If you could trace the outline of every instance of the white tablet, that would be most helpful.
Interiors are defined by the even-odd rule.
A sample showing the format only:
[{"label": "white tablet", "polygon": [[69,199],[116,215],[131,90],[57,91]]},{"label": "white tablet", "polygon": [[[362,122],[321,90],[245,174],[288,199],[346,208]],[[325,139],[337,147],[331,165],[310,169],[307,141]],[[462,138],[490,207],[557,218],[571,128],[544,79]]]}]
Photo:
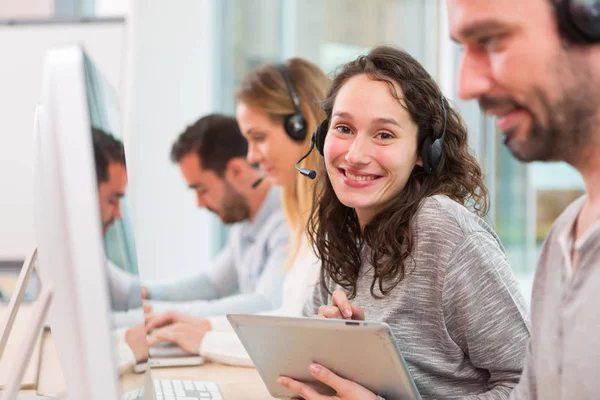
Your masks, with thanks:
[{"label": "white tablet", "polygon": [[273,397],[288,398],[297,395],[277,383],[277,377],[284,375],[308,384],[321,394],[330,395],[334,394],[331,388],[319,382],[309,374],[308,367],[313,361],[328,368],[341,377],[356,382],[388,400],[405,400],[421,399],[390,329],[388,324],[369,322],[311,318],[297,318],[251,315],[228,315],[228,319],[252,360],[265,384]]},{"label": "white tablet", "polygon": [[157,368],[188,366],[198,366],[204,364],[204,358],[201,356],[188,353],[183,350],[175,344],[166,342],[161,342],[149,349],[149,353],[150,359],[149,358],[150,367]]},{"label": "white tablet", "polygon": [[199,366],[204,364],[204,358],[198,355],[194,355],[186,352],[176,345],[168,342],[161,342],[149,349],[149,360],[141,363],[134,364],[134,372],[139,373],[144,373],[148,366],[152,368],[163,368],[189,366]]}]

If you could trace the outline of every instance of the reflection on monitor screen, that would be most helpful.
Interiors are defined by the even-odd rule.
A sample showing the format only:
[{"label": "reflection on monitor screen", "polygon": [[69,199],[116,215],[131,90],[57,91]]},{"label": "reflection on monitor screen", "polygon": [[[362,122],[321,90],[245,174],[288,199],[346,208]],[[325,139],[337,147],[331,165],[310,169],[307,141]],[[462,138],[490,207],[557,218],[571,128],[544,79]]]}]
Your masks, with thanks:
[{"label": "reflection on monitor screen", "polygon": [[120,362],[125,363],[125,359],[130,358],[132,352],[137,362],[148,360],[148,356],[141,296],[133,231],[129,217],[130,213],[129,203],[126,195],[128,182],[127,167],[124,145],[120,133],[119,107],[116,93],[86,55],[84,59],[87,98],[91,127],[91,133],[94,155],[96,182],[104,248],[106,253],[106,267],[112,313],[111,317],[118,341],[127,343],[129,349],[118,349]]},{"label": "reflection on monitor screen", "polygon": [[[87,56],[85,62],[86,90],[92,130],[96,132],[94,146],[98,185],[106,183],[109,177],[107,167],[116,168],[116,173],[122,172],[117,166],[122,166],[124,171],[126,167],[125,156],[120,129],[120,124],[118,100],[115,92]],[[103,215],[105,245],[108,258],[121,269],[134,274],[138,274],[137,259],[132,227],[129,201],[127,195],[123,192],[116,215],[111,218]],[[105,147],[96,147],[97,144]],[[99,154],[98,150],[102,150]]]}]

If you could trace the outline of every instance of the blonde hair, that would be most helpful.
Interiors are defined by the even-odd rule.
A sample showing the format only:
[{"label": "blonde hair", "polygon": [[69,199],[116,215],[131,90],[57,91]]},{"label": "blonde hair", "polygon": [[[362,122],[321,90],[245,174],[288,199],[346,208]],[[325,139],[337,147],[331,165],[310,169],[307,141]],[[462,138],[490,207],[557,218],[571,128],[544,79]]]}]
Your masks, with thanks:
[{"label": "blonde hair", "polygon": [[[266,112],[272,120],[283,123],[284,116],[295,113],[295,108],[284,77],[276,65],[267,64],[259,67],[248,74],[237,89],[235,97],[237,101]],[[325,117],[325,113],[321,109],[321,101],[325,98],[330,85],[330,78],[318,67],[309,61],[299,58],[292,58],[284,62],[290,79],[298,96],[303,116],[307,124],[307,133],[302,145],[308,150],[312,134]],[[291,233],[290,253],[283,268],[289,269],[297,256],[304,238],[312,204],[314,182],[298,173],[296,179],[282,187],[282,199],[284,211]],[[300,165],[302,167],[317,170],[319,155],[315,149]]]}]

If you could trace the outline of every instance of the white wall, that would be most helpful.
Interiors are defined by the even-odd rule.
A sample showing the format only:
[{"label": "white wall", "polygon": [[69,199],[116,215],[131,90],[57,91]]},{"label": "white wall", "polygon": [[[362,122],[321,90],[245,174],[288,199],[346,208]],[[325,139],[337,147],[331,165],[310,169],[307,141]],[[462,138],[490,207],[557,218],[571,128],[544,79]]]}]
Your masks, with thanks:
[{"label": "white wall", "polygon": [[457,77],[457,71],[455,71],[455,67],[454,56],[455,46],[450,37],[448,21],[448,12],[446,2],[446,0],[439,0],[439,11],[438,15],[439,21],[438,39],[439,45],[439,62],[438,66],[439,70],[439,83],[446,98],[451,101],[455,101],[455,81]]},{"label": "white wall", "polygon": [[42,60],[45,49],[54,45],[77,42],[82,44],[110,82],[118,91],[121,79],[121,64],[124,26],[122,22],[104,23],[24,25],[0,26],[0,52],[2,59],[0,65],[0,137],[0,260],[23,260],[35,245],[33,217],[33,161],[32,146],[34,109],[40,98],[41,90]]},{"label": "white wall", "polygon": [[95,15],[98,17],[128,16],[130,13],[131,4],[131,0],[95,0]]},{"label": "white wall", "polygon": [[209,0],[183,0],[172,2],[161,0],[136,0],[131,3],[126,82],[125,145],[129,147],[128,158],[132,212],[137,245],[140,274],[143,280],[155,280],[182,276],[207,264],[211,257],[215,239],[210,234],[214,221],[207,211],[197,209],[194,194],[188,190],[177,166],[172,164],[169,158],[172,143],[185,126],[213,110],[214,43],[213,30],[213,2]]}]

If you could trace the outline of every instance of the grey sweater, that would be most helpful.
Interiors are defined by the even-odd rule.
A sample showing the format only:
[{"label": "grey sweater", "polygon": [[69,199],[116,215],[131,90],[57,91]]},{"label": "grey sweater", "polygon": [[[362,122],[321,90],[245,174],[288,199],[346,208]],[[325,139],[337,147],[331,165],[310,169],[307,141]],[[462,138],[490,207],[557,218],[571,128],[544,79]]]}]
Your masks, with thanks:
[{"label": "grey sweater", "polygon": [[[365,309],[367,320],[387,323],[393,332],[418,389],[423,399],[507,399],[519,380],[523,366],[529,334],[529,322],[525,304],[499,238],[485,222],[461,205],[444,196],[434,196],[424,200],[413,222],[415,240],[413,250],[414,268],[396,288],[381,300],[371,296],[370,289],[373,274],[372,267],[366,261],[360,269],[355,303]],[[320,305],[331,303],[331,297],[317,284],[312,298],[305,305],[304,313],[308,316],[315,314]],[[328,281],[328,286],[332,291],[340,288]]]}]

